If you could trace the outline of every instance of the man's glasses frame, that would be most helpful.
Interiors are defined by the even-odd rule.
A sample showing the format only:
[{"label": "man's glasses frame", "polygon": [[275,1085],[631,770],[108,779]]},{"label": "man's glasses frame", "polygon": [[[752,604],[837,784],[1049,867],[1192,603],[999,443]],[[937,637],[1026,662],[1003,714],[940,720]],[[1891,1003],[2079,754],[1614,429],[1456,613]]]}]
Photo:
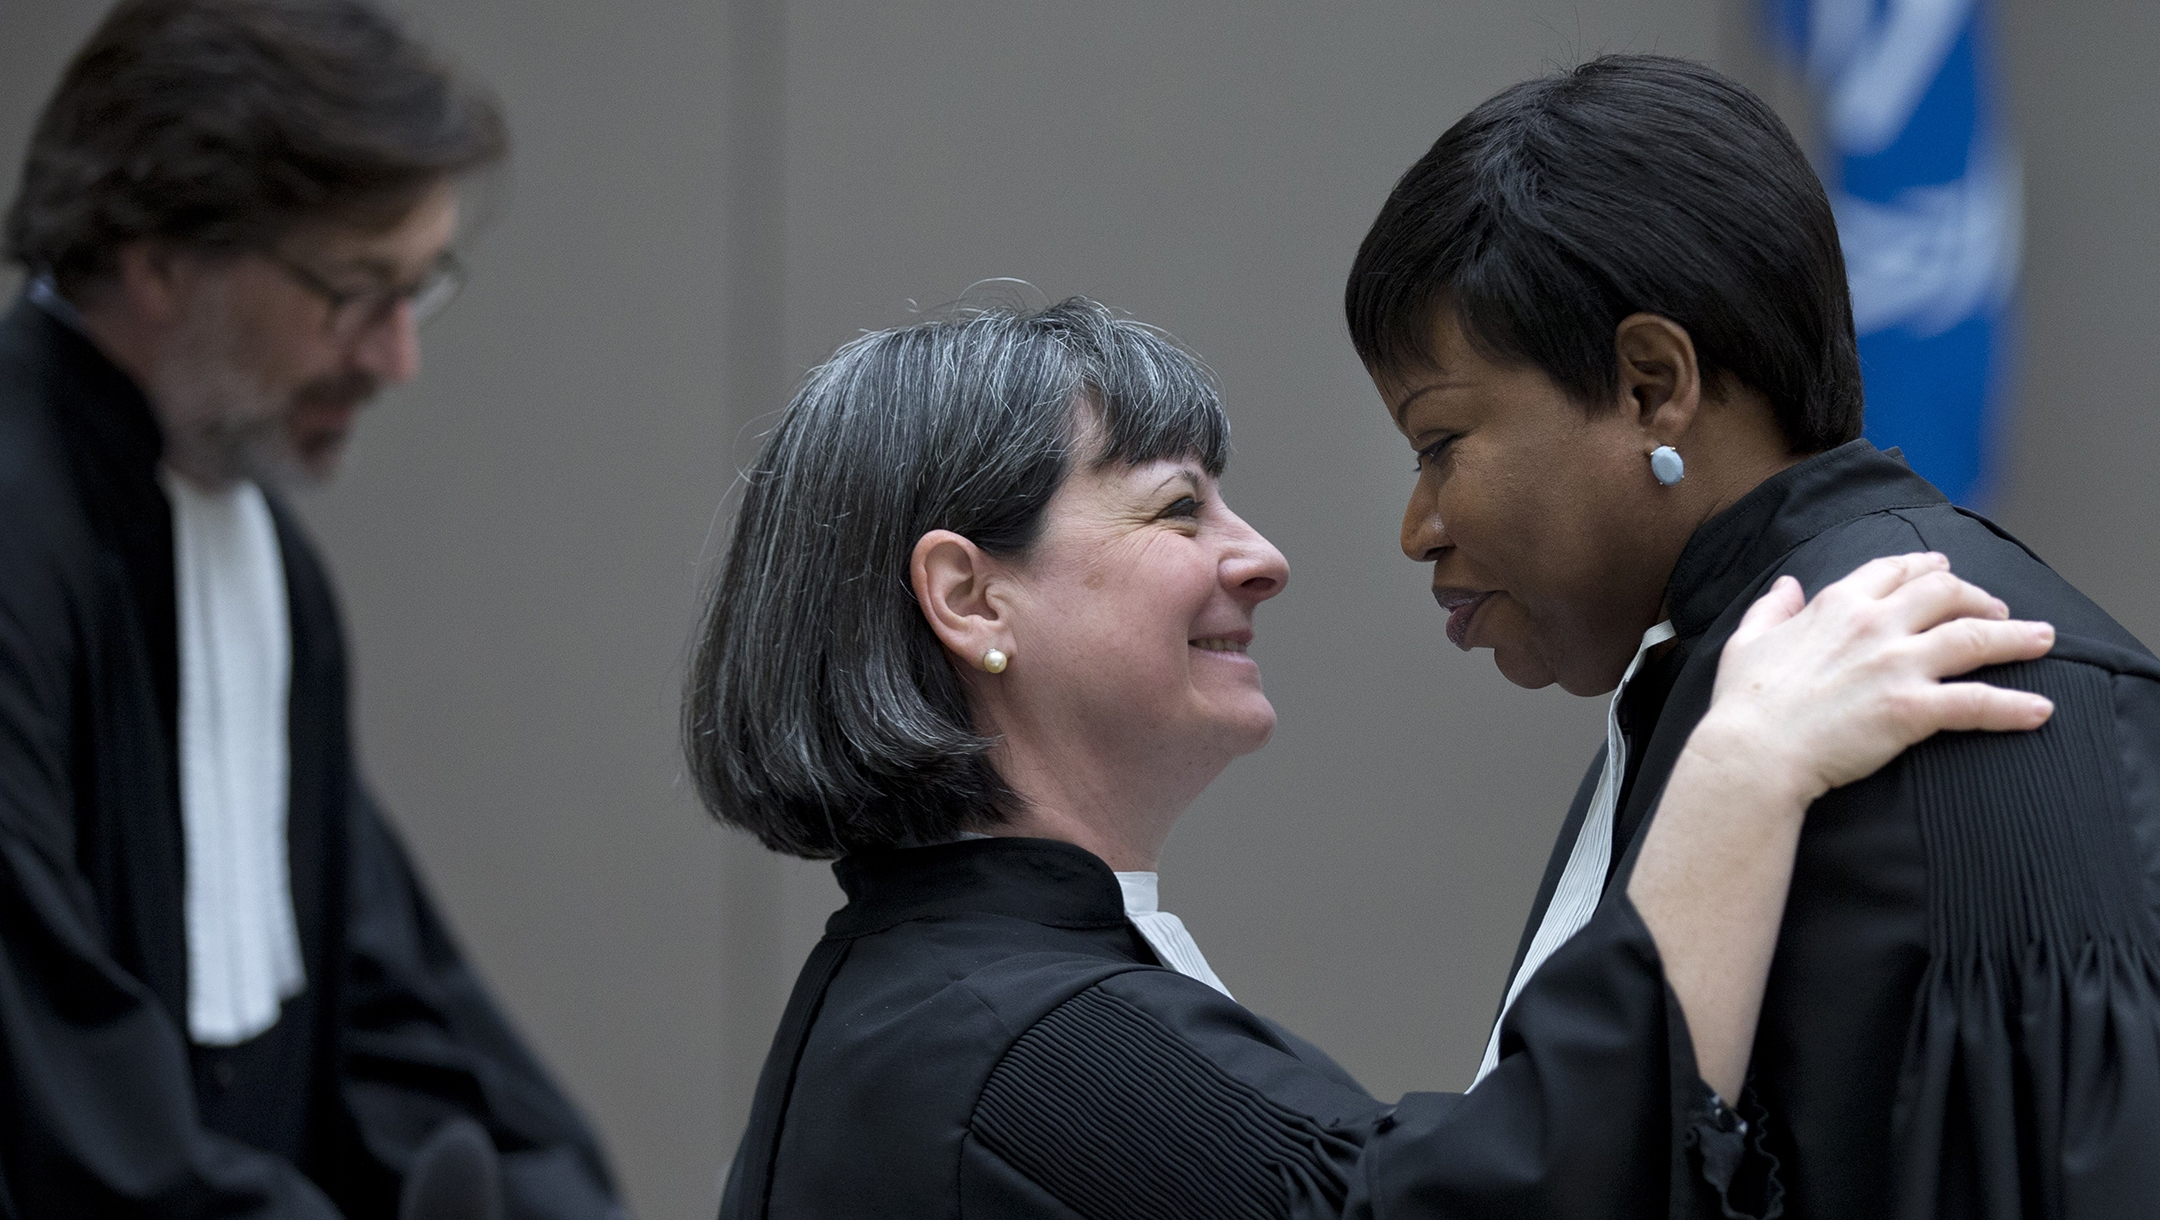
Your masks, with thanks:
[{"label": "man's glasses frame", "polygon": [[466,271],[453,252],[445,250],[417,284],[352,291],[341,289],[301,263],[273,249],[265,249],[263,255],[298,284],[323,299],[329,308],[327,328],[332,338],[345,343],[388,319],[399,303],[409,303],[416,327],[439,315],[454,300],[466,282]]}]

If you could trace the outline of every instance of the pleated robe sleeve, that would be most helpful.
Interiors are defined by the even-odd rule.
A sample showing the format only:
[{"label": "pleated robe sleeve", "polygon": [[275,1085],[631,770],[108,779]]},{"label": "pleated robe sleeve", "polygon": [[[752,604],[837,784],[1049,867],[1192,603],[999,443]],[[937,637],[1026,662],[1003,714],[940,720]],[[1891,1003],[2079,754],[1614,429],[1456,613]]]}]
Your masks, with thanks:
[{"label": "pleated robe sleeve", "polygon": [[112,958],[94,889],[76,863],[75,788],[89,770],[72,752],[71,725],[101,693],[89,641],[114,625],[89,620],[100,600],[70,598],[64,573],[95,580],[47,531],[26,526],[36,514],[11,499],[0,504],[0,568],[11,575],[0,583],[0,1115],[0,1216],[333,1218],[338,1210],[290,1163],[204,1129],[198,1118],[188,1043],[166,1009],[144,983]]},{"label": "pleated robe sleeve", "polygon": [[962,1171],[963,1213],[1138,1220],[1155,1217],[1547,1217],[1555,1220],[1778,1215],[1774,1167],[1700,1081],[1688,1036],[1649,934],[1623,894],[1613,894],[1587,927],[1541,969],[1506,1019],[1501,1066],[1470,1093],[1414,1093],[1389,1106],[1376,1101],[1323,1056],[1201,984],[1164,971],[1121,972],[1072,996],[1022,1033],[989,1076],[973,1115]]},{"label": "pleated robe sleeve", "polygon": [[2066,641],[2049,660],[1981,672],[1987,681],[2043,693],[2057,704],[2051,723],[2038,733],[2000,738],[1952,734],[1914,750],[1906,772],[1932,868],[1929,887],[1930,959],[1919,991],[1896,1099],[1898,1214],[1902,1217],[2044,1217],[2076,1220],[2153,1215],[2160,1207],[2160,770],[2160,681],[2149,658],[2124,657],[2121,667],[2063,658],[2081,642]]}]

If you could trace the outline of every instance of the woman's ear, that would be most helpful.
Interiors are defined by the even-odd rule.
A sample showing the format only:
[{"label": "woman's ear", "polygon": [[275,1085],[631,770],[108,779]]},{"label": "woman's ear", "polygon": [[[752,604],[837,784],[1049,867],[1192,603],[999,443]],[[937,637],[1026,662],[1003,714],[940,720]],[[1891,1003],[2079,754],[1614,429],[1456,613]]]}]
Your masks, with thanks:
[{"label": "woman's ear", "polygon": [[933,530],[920,537],[912,551],[910,567],[911,585],[924,618],[946,648],[970,666],[980,668],[987,653],[993,648],[1010,655],[1013,650],[1010,618],[994,585],[994,559],[966,537],[949,530]]},{"label": "woman's ear", "polygon": [[1623,411],[1633,410],[1640,427],[1661,444],[1677,444],[1689,430],[1701,405],[1702,385],[1693,342],[1685,329],[1665,316],[1638,312],[1623,319],[1616,329],[1616,353],[1619,367],[1620,403]]}]

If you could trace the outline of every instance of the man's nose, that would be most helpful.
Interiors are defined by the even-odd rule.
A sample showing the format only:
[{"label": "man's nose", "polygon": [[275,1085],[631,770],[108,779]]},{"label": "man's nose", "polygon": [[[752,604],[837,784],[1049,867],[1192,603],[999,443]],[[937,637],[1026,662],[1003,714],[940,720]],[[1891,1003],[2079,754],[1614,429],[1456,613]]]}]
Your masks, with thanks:
[{"label": "man's nose", "polygon": [[400,384],[411,380],[419,372],[420,356],[418,326],[410,301],[400,300],[384,315],[359,336],[352,354],[355,365],[386,385]]}]

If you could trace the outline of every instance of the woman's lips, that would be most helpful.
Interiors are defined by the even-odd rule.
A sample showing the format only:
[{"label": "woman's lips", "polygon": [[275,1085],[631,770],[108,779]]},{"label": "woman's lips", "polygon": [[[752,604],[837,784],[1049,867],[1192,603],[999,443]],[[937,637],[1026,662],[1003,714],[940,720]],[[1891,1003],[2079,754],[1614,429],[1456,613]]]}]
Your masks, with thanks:
[{"label": "woman's lips", "polygon": [[1471,647],[1466,635],[1477,610],[1494,594],[1487,592],[1474,595],[1453,605],[1450,611],[1446,627],[1446,633],[1451,642],[1460,649],[1468,651]]}]

